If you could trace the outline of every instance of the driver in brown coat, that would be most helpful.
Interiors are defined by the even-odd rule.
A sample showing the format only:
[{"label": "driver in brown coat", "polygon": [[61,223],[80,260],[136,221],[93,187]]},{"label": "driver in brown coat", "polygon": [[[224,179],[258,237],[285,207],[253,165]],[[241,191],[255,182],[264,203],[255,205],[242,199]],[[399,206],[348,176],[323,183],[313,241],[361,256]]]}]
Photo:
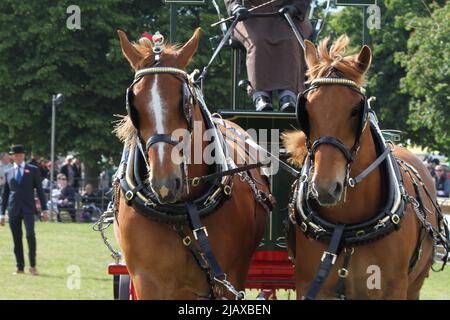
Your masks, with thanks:
[{"label": "driver in brown coat", "polygon": [[[297,93],[304,90],[305,66],[302,50],[292,30],[283,15],[278,15],[271,17],[252,17],[248,10],[264,3],[269,0],[224,0],[229,15],[237,16],[239,20],[233,33],[233,39],[242,44],[246,50],[246,60],[247,72],[251,85],[249,93],[253,100],[257,111],[273,111],[272,100],[272,93],[277,91],[279,100],[279,110],[286,112],[295,112],[296,98]],[[312,27],[307,15],[311,0],[279,0],[253,11],[257,13],[288,12],[299,27],[304,37],[308,38],[312,32]]]}]

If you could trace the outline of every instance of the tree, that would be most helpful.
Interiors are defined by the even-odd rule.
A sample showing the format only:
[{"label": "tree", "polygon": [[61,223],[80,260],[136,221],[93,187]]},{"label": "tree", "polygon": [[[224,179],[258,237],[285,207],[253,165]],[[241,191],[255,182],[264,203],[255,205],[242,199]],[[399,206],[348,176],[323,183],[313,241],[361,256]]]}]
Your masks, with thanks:
[{"label": "tree", "polygon": [[[375,107],[383,128],[396,129],[401,130],[406,134],[402,137],[405,142],[408,138],[415,143],[427,146],[431,139],[424,139],[430,132],[422,127],[411,126],[410,117],[410,102],[415,93],[405,89],[401,84],[401,79],[407,76],[407,71],[396,56],[407,51],[407,44],[412,32],[410,25],[415,17],[420,17],[425,20],[431,20],[429,11],[422,1],[399,0],[386,0],[377,2],[381,9],[381,29],[370,29],[371,40],[369,44],[373,52],[373,60],[368,76],[367,94],[378,97]],[[358,7],[348,7],[334,14],[322,33],[322,37],[328,35],[336,36],[345,33],[349,35],[353,46],[357,47],[361,45],[362,39],[362,9]],[[433,1],[438,4],[443,5],[446,0]]]},{"label": "tree", "polygon": [[147,25],[151,16],[160,5],[160,1],[132,1],[128,3],[118,0],[78,1],[81,12],[81,30],[69,30],[66,26],[66,21],[69,15],[65,12],[70,3],[66,1],[55,2],[50,0],[28,1],[3,0],[0,4],[0,91],[2,96],[0,101],[0,146],[4,150],[14,143],[23,143],[37,154],[48,155],[50,147],[51,95],[61,91],[66,97],[65,103],[57,109],[56,140],[57,152],[63,154],[69,151],[76,151],[85,162],[92,164],[98,163],[102,155],[109,157],[117,154],[120,146],[117,140],[111,135],[113,114],[124,111],[124,92],[132,76],[128,64],[124,62],[117,39],[116,28],[121,27],[133,33]]},{"label": "tree", "polygon": [[[122,150],[119,141],[111,134],[115,114],[125,114],[125,90],[132,80],[133,72],[122,55],[116,31],[117,27],[124,29],[132,40],[138,40],[144,31],[152,33],[158,30],[169,39],[169,6],[158,0],[81,0],[76,2],[81,12],[81,29],[68,30],[66,23],[71,14],[66,11],[71,2],[50,0],[28,1],[2,0],[0,4],[0,111],[0,150],[5,150],[15,143],[24,143],[29,150],[41,155],[48,155],[50,150],[51,110],[51,95],[61,91],[66,97],[65,103],[56,110],[56,152],[62,156],[69,151],[77,152],[80,158],[91,166],[96,165],[103,159],[114,158],[117,164]],[[189,39],[196,27],[201,26],[203,30],[200,48],[189,69],[200,68],[208,62],[211,51],[208,39],[221,31],[208,26],[216,20],[212,5],[209,1],[207,6],[178,6],[178,41],[183,42]],[[226,50],[220,59],[212,65],[205,84],[206,96],[212,106],[225,107],[229,101],[226,83],[230,80],[228,59]]]},{"label": "tree", "polygon": [[435,6],[431,18],[416,17],[411,20],[410,29],[414,31],[408,41],[408,52],[398,54],[397,59],[406,70],[406,76],[401,79],[401,90],[410,94],[408,123],[413,131],[420,133],[415,140],[419,144],[450,154],[449,132],[450,126],[450,98],[449,94],[450,72],[450,52],[448,46],[450,42],[450,26],[448,22],[450,17],[450,4],[448,3],[441,7]]}]

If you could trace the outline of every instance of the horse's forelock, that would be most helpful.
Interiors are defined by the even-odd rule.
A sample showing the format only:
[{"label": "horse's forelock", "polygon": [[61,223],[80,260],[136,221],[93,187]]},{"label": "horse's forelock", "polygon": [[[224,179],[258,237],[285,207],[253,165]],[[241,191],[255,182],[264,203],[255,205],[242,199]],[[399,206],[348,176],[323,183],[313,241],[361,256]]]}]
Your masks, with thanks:
[{"label": "horse's forelock", "polygon": [[347,35],[342,35],[333,43],[328,50],[328,45],[330,38],[328,37],[321,41],[318,47],[318,52],[319,60],[318,64],[308,70],[307,74],[310,82],[317,78],[326,76],[331,66],[343,73],[345,77],[356,82],[359,86],[363,85],[365,81],[364,74],[361,73],[355,60],[355,55],[350,55],[346,56],[344,55],[349,43],[349,39]]},{"label": "horse's forelock", "polygon": [[[149,39],[145,37],[141,37],[137,42],[133,44],[136,49],[145,57],[138,67],[138,68],[142,68],[149,63],[153,55],[153,43]],[[162,61],[169,56],[176,57],[178,51],[182,45],[180,44],[163,44],[163,50]]]}]

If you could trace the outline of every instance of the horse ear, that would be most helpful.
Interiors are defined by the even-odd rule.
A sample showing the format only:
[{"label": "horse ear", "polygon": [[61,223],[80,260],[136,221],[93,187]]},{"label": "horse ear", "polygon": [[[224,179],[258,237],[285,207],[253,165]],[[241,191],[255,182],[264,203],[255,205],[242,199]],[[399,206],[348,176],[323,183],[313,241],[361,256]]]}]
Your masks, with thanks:
[{"label": "horse ear", "polygon": [[304,42],[305,46],[304,55],[306,63],[309,69],[310,69],[313,67],[318,63],[318,59],[317,52],[316,48],[312,42],[308,40],[305,40]]},{"label": "horse ear", "polygon": [[119,29],[117,31],[119,36],[121,47],[123,54],[125,57],[129,62],[132,67],[132,68],[136,70],[138,65],[142,60],[144,58],[142,55],[133,45],[128,39],[126,33]]},{"label": "horse ear", "polygon": [[197,28],[194,33],[192,37],[190,39],[182,48],[178,50],[178,61],[179,61],[182,68],[186,67],[189,63],[196,51],[198,47],[199,38],[200,34],[201,28]]},{"label": "horse ear", "polygon": [[358,64],[358,67],[362,73],[366,73],[369,68],[371,64],[372,57],[372,53],[370,48],[366,45],[364,45],[358,55],[356,59],[356,63]]}]

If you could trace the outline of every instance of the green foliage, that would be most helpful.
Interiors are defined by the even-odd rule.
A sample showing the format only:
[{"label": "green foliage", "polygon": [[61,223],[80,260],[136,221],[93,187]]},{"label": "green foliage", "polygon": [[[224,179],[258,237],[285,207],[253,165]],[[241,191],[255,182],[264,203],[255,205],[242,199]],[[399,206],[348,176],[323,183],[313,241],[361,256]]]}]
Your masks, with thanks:
[{"label": "green foliage", "polygon": [[407,74],[401,81],[402,92],[410,93],[409,114],[408,123],[414,131],[426,132],[416,139],[422,144],[449,154],[450,150],[449,130],[450,126],[450,98],[449,94],[450,72],[450,52],[448,46],[450,42],[450,26],[448,22],[450,18],[450,5],[448,2],[443,8],[436,7],[431,18],[415,17],[410,21],[410,29],[414,31],[408,41],[408,49],[406,53],[398,53],[397,59],[406,70]]},{"label": "green foliage", "polygon": [[76,2],[81,9],[81,30],[69,30],[66,26],[66,20],[71,15],[65,12],[71,1],[23,1],[5,0],[0,3],[0,91],[2,95],[0,102],[0,145],[2,150],[14,143],[22,143],[35,152],[47,156],[50,148],[51,112],[51,95],[61,91],[66,97],[64,104],[57,107],[56,118],[56,149],[58,154],[63,154],[70,150],[76,151],[84,161],[93,164],[97,162],[102,154],[108,157],[117,154],[120,147],[118,141],[111,135],[113,114],[123,112],[124,89],[130,80],[132,73],[122,57],[115,29],[121,27],[133,34],[144,29],[150,18],[147,13],[160,6],[158,1],[125,1],[113,0],[91,1],[84,0]]},{"label": "green foliage", "polygon": [[[144,30],[152,33],[158,30],[169,39],[170,6],[158,0],[81,0],[76,3],[81,9],[81,30],[69,30],[65,25],[70,13],[65,12],[71,1],[33,0],[26,1],[2,0],[0,7],[0,150],[5,150],[15,143],[22,143],[39,155],[48,156],[50,148],[51,112],[51,95],[61,91],[66,97],[64,104],[56,108],[56,152],[61,155],[74,150],[83,160],[93,165],[104,159],[113,158],[117,164],[121,147],[118,141],[111,133],[115,114],[125,114],[124,93],[132,78],[132,71],[122,55],[116,31],[119,27],[125,30],[131,40],[137,40]],[[448,42],[448,13],[436,13],[435,21],[441,19],[442,29],[427,34],[426,29],[434,26],[427,10],[420,1],[398,0],[381,1],[381,29],[371,31],[374,60],[369,76],[368,93],[378,97],[376,105],[383,127],[404,130],[415,143],[444,149],[448,122],[448,100],[445,94],[448,82],[448,56],[443,53]],[[187,71],[202,69],[208,62],[222,35],[219,27],[210,27],[218,18],[211,1],[207,1],[206,5],[177,7],[177,41],[183,43],[189,39],[197,26],[202,28],[199,49]],[[212,110],[229,107],[231,103],[231,49],[225,47],[209,69],[204,85],[206,100]],[[334,14],[327,22],[320,37],[330,35],[334,38],[343,33],[350,34],[355,51],[362,40],[362,8],[349,7]],[[408,41],[415,25],[422,27]],[[225,15],[223,1],[218,1]],[[245,76],[245,67],[241,72],[241,78]],[[239,92],[241,102],[245,94]],[[435,1],[442,6],[445,1]],[[423,91],[432,84],[431,90]],[[421,80],[415,85],[413,79]]]},{"label": "green foliage", "polygon": [[[0,4],[0,111],[0,150],[6,150],[14,143],[22,143],[39,155],[49,156],[50,150],[51,112],[51,95],[61,91],[66,97],[64,104],[56,108],[56,153],[62,155],[72,150],[78,153],[81,159],[91,165],[95,165],[102,159],[114,158],[117,162],[121,152],[119,141],[111,134],[115,114],[125,114],[124,93],[132,78],[133,73],[121,52],[116,29],[123,28],[131,40],[138,40],[144,30],[153,33],[158,30],[169,39],[170,7],[157,0],[99,0],[95,1],[81,0],[76,3],[81,8],[81,30],[69,30],[66,26],[66,21],[70,14],[65,11],[72,2],[47,0],[33,1],[2,0]],[[178,22],[177,39],[183,43],[191,37],[195,28],[201,25],[202,33],[199,50],[189,69],[200,68],[206,65],[212,52],[209,38],[220,33],[220,29],[209,26],[218,19],[211,3],[201,6],[178,6],[177,15]],[[211,98],[211,106],[224,107],[229,104],[230,60],[229,50],[225,50],[210,69],[205,86],[206,96]]]}]

